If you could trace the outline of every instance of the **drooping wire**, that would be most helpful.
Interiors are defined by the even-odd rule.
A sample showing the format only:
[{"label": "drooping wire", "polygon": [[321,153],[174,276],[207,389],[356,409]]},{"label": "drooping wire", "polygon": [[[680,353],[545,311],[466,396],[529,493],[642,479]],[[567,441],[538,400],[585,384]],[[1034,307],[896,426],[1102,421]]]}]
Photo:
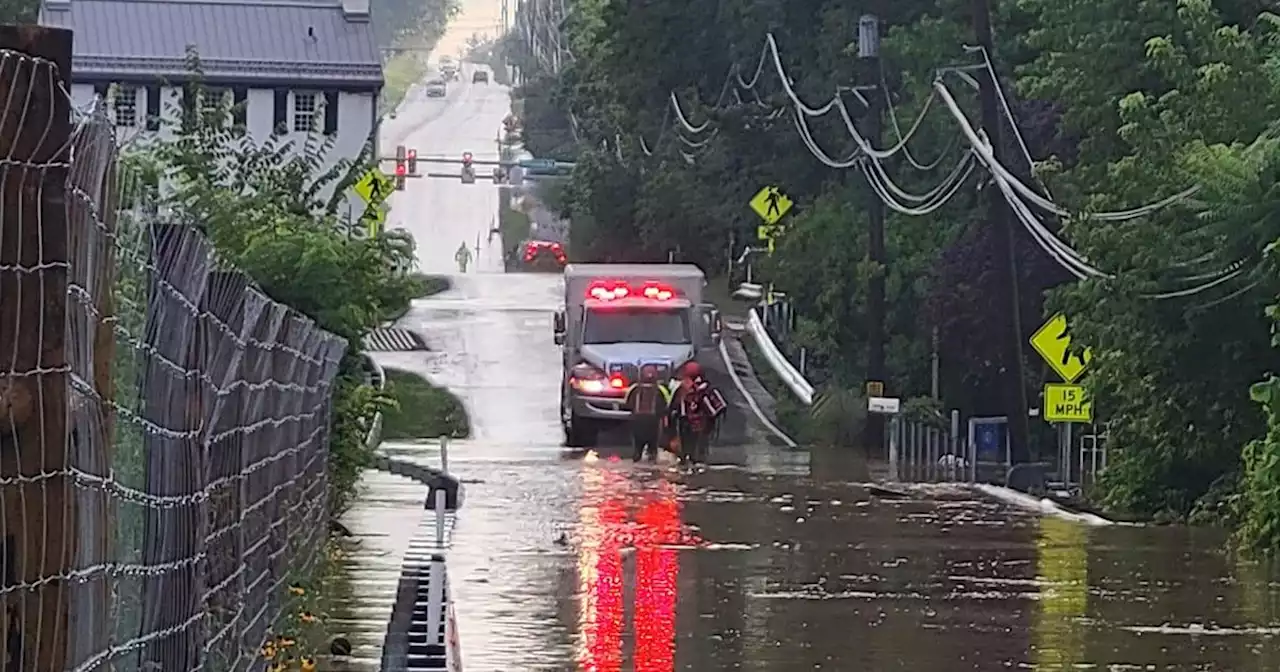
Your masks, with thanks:
[{"label": "drooping wire", "polygon": [[[1117,277],[1096,267],[1045,227],[1030,209],[1030,205],[1062,218],[1074,214],[1031,189],[996,160],[989,142],[975,130],[939,77],[910,129],[904,134],[891,109],[890,113],[897,140],[889,149],[878,149],[862,136],[838,91],[828,103],[817,108],[803,102],[783,66],[775,37],[769,33],[754,73],[748,81],[736,65],[731,68],[716,105],[717,109],[730,92],[741,105],[741,89],[752,93],[758,106],[767,107],[755,90],[769,58],[793,109],[793,121],[804,146],[823,164],[836,169],[859,168],[878,197],[894,211],[913,216],[929,214],[947,204],[980,162],[989,172],[1020,223],[1045,252],[1078,279]],[[901,152],[915,169],[930,170],[939,164],[947,152],[928,165],[911,156],[907,146],[936,100],[942,100],[971,146],[944,180],[926,194],[910,194],[894,183],[880,162]],[[805,119],[823,116],[834,110],[839,114],[857,149],[841,160],[830,156],[816,144]],[[1207,281],[1182,290],[1140,294],[1147,299],[1166,299],[1192,296],[1222,285],[1245,274],[1244,260],[1239,260],[1219,271],[1180,279],[1184,282],[1203,280]],[[1157,202],[1126,210],[1089,214],[1092,219],[1116,222],[1145,217],[1195,194],[1199,187],[1192,187]],[[696,135],[711,129],[712,119],[693,125],[673,91],[669,97],[671,111],[683,132]],[[1032,159],[1003,90],[998,91],[1004,114],[1014,127],[1015,137],[1029,165]],[[718,130],[713,128],[711,136],[700,141],[691,140],[681,132],[674,133],[687,147],[696,149],[708,144]],[[1214,253],[1174,264],[1183,267],[1209,261]],[[988,54],[983,49],[984,66],[994,82],[998,82]],[[980,86],[970,75],[957,71],[971,86]],[[695,157],[682,150],[681,155],[691,164]],[[653,154],[642,141],[641,145],[647,156]],[[771,119],[783,112],[784,108],[772,111]]]}]

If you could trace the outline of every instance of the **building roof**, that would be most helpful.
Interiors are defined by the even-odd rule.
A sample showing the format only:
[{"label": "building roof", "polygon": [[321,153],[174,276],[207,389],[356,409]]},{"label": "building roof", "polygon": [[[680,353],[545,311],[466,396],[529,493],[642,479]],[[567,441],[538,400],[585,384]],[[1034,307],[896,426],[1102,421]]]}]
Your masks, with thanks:
[{"label": "building roof", "polygon": [[187,45],[195,46],[206,77],[211,80],[348,83],[381,86],[383,82],[380,53],[373,25],[369,20],[366,0],[336,0],[43,0],[40,23],[74,30],[72,81],[91,79],[135,79],[151,77],[178,79],[190,74],[186,62]]}]

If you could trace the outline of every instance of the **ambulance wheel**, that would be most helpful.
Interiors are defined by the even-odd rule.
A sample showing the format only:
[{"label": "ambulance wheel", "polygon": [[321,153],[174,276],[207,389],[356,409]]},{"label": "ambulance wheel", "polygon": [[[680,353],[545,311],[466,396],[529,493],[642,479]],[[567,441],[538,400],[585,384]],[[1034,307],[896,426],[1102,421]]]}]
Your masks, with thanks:
[{"label": "ambulance wheel", "polygon": [[598,426],[592,420],[573,415],[565,427],[565,446],[576,448],[587,448],[596,446],[598,434]]}]

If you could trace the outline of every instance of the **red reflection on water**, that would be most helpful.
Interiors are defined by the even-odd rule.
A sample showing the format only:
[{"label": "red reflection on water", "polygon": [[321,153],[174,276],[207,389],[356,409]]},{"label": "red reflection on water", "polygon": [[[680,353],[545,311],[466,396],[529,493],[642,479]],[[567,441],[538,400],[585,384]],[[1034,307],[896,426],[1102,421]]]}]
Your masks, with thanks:
[{"label": "red reflection on water", "polygon": [[677,549],[661,547],[665,544],[677,544],[682,540],[679,502],[673,499],[655,499],[645,502],[637,515],[636,600],[634,631],[634,672],[671,672],[674,668],[674,642],[679,562]]},{"label": "red reflection on water", "polygon": [[[622,632],[626,607],[623,590],[624,574],[622,551],[627,547],[635,547],[635,584],[633,669],[637,672],[673,672],[675,660],[675,627],[679,565],[678,549],[663,546],[697,543],[697,538],[684,532],[681,519],[681,507],[670,484],[663,482],[648,486],[641,492],[632,492],[632,484],[620,475],[596,471],[604,477],[593,476],[586,499],[600,503],[584,517],[579,571],[582,585],[582,629],[583,647],[579,656],[579,669],[585,672],[619,672],[622,668]],[[634,520],[627,514],[634,509]]]}]

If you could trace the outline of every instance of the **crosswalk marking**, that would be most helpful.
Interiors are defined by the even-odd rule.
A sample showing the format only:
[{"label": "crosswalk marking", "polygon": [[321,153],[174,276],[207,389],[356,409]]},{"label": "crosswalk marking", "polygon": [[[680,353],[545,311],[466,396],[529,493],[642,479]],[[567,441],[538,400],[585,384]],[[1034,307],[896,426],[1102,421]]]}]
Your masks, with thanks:
[{"label": "crosswalk marking", "polygon": [[387,328],[373,331],[363,339],[363,350],[373,352],[401,352],[424,351],[428,349],[422,339],[415,333],[406,329],[394,328]]}]

